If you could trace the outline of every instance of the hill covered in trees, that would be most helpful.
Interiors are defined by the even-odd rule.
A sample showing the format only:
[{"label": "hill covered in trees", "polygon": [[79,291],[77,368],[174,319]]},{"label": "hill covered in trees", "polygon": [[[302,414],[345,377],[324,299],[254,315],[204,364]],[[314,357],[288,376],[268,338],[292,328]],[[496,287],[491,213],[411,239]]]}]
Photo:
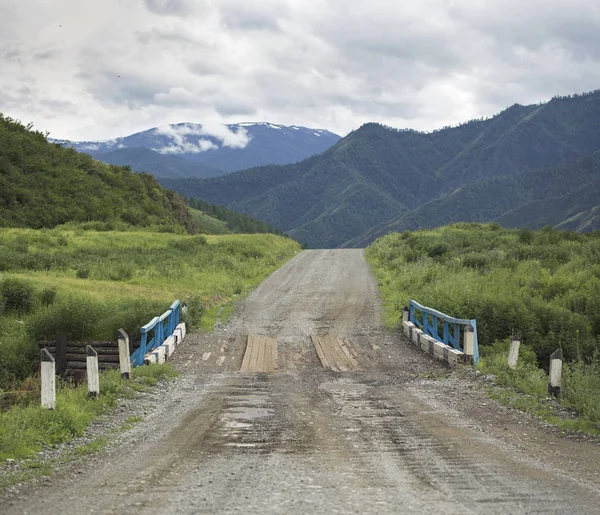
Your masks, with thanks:
[{"label": "hill covered in trees", "polygon": [[[387,231],[434,227],[458,221],[491,221],[531,202],[552,198],[561,198],[599,178],[598,155],[600,148],[600,90],[589,94],[555,98],[544,104],[527,106],[515,105],[489,119],[482,119],[428,133],[395,129],[372,123],[362,126],[322,154],[292,165],[258,167],[207,180],[162,180],[163,184],[180,192],[245,213],[285,231],[296,239],[313,247],[364,246]],[[586,229],[594,225],[584,224],[579,228]],[[563,218],[554,225],[567,222]]]},{"label": "hill covered in trees", "polygon": [[281,231],[269,225],[259,221],[247,215],[235,212],[223,206],[214,205],[198,199],[189,198],[187,201],[197,225],[198,231],[202,233],[213,234],[232,234],[236,233],[245,234],[268,233],[283,235]]},{"label": "hill covered in trees", "polygon": [[89,156],[47,141],[46,135],[0,114],[0,227],[50,228],[69,222],[102,222],[109,225],[115,222],[142,227],[154,227],[172,230],[195,231],[195,225],[183,199],[173,192],[164,190],[151,175],[134,173],[128,168],[100,163]]}]

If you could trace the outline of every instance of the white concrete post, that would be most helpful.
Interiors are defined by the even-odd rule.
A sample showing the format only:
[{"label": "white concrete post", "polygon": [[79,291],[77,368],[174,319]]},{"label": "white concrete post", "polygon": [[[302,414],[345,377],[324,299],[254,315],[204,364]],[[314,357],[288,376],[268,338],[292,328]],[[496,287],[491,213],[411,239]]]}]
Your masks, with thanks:
[{"label": "white concrete post", "polygon": [[55,359],[46,348],[41,350],[41,407],[53,410],[55,407],[56,398],[55,383]]},{"label": "white concrete post", "polygon": [[520,333],[512,338],[508,359],[508,365],[511,369],[515,369],[518,361],[519,352],[521,341],[521,335]]},{"label": "white concrete post", "polygon": [[467,360],[473,360],[474,354],[474,328],[469,324],[465,326],[463,336],[463,352]]},{"label": "white concrete post", "polygon": [[408,307],[404,307],[403,309],[402,316],[402,321],[404,325],[404,322],[408,322],[409,320],[409,309]]},{"label": "white concrete post", "polygon": [[122,329],[118,329],[118,339],[119,359],[121,376],[125,379],[129,379],[131,371],[130,357],[129,340],[127,333]]},{"label": "white concrete post", "polygon": [[559,396],[561,387],[562,361],[562,350],[558,348],[550,357],[549,379],[548,390],[548,394],[557,397]]},{"label": "white concrete post", "polygon": [[100,392],[99,381],[98,359],[98,355],[91,345],[87,345],[86,348],[87,357],[86,358],[88,386],[88,396],[97,398]]}]

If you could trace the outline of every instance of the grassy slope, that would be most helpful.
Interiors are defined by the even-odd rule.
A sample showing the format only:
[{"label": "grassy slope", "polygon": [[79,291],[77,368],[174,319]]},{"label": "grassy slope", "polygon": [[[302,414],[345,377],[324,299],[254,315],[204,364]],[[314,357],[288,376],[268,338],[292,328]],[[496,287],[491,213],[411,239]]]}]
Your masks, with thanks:
[{"label": "grassy slope", "polygon": [[[513,174],[563,165],[582,159],[600,149],[597,135],[600,130],[600,92],[573,98],[558,98],[540,106],[513,106],[489,120],[480,120],[428,134],[393,130],[374,124],[367,124],[343,139],[323,154],[293,165],[256,168],[205,181],[171,181],[167,183],[176,190],[239,210],[282,229],[314,247],[342,245],[376,226],[471,184]],[[436,213],[435,224],[446,224],[460,207],[461,197],[445,197],[450,202]],[[514,195],[523,202],[530,200],[530,194],[522,193],[523,181],[514,181],[493,194]],[[495,217],[517,206],[509,200],[487,216]],[[419,213],[419,222],[429,225],[428,213]],[[557,179],[554,190],[561,184]]]},{"label": "grassy slope", "polygon": [[[456,317],[477,319],[479,342],[485,371],[498,375],[500,382],[514,387],[536,399],[545,397],[545,372],[536,367],[546,365],[550,353],[560,347],[571,364],[566,367],[564,401],[575,407],[585,420],[583,427],[600,431],[600,367],[597,361],[600,351],[600,238],[597,234],[580,235],[552,230],[536,232],[528,230],[506,230],[497,225],[458,224],[434,230],[390,234],[374,242],[367,250],[367,255],[380,285],[388,327],[395,328],[401,323],[401,310],[412,299]],[[507,340],[513,332],[523,331],[524,343],[522,364],[515,373],[506,367]]]},{"label": "grassy slope", "polygon": [[213,217],[198,209],[188,208],[196,225],[198,232],[202,234],[211,234],[215,235],[224,234],[231,234],[232,232],[228,227],[226,222]]}]

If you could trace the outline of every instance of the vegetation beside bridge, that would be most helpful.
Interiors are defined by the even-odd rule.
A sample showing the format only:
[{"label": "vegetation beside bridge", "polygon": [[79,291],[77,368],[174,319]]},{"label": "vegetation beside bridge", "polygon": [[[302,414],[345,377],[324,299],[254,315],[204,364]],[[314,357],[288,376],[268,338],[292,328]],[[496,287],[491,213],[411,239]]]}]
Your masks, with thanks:
[{"label": "vegetation beside bridge", "polygon": [[[579,234],[559,231],[548,227],[539,231],[504,229],[496,224],[461,223],[433,230],[387,234],[367,248],[367,256],[377,277],[384,302],[386,322],[389,328],[399,328],[402,318],[402,309],[412,297],[419,302],[459,318],[477,319],[479,343],[483,358],[481,366],[482,371],[496,375],[497,381],[529,396],[526,400],[510,397],[509,402],[541,412],[547,390],[546,371],[550,354],[558,348],[562,348],[566,361],[562,402],[574,408],[580,416],[578,423],[570,423],[566,426],[600,432],[600,233]],[[518,370],[513,371],[505,364],[511,334],[522,332],[524,345]]]}]

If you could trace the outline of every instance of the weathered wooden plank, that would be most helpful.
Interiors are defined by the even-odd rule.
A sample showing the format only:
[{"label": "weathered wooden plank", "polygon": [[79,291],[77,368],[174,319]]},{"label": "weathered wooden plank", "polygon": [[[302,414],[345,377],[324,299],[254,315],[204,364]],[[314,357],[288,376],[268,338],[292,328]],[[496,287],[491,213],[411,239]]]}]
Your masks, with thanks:
[{"label": "weathered wooden plank", "polygon": [[[77,361],[68,363],[68,370],[85,370],[87,366],[87,360],[85,361]],[[118,363],[111,363],[99,362],[98,365],[99,369],[104,370],[114,368],[112,369],[118,368]]]},{"label": "weathered wooden plank", "polygon": [[[115,363],[119,363],[119,355],[110,354],[112,355],[97,355],[98,361],[100,362]],[[66,359],[68,363],[75,362],[83,362],[87,360],[87,354],[67,354]]]},{"label": "weathered wooden plank", "polygon": [[335,350],[331,344],[331,340],[324,336],[312,336],[311,334],[311,339],[319,344],[325,358],[327,365],[322,362],[323,368],[328,369],[335,371],[341,371],[338,362]]},{"label": "weathered wooden plank", "polygon": [[277,339],[271,339],[271,358],[272,372],[275,372],[274,373],[278,371],[278,344]]},{"label": "weathered wooden plank", "polygon": [[319,339],[320,344],[329,364],[329,368],[334,371],[340,371],[337,365],[336,358],[334,354],[328,344],[328,341],[324,337],[320,336]]},{"label": "weathered wooden plank", "polygon": [[273,370],[272,360],[272,354],[271,349],[272,343],[272,339],[268,338],[265,338],[264,359],[264,372],[269,373]]},{"label": "weathered wooden plank", "polygon": [[239,372],[242,373],[272,373],[277,371],[277,340],[272,338],[250,334],[247,338],[247,343],[245,352]]},{"label": "weathered wooden plank", "polygon": [[311,339],[323,368],[327,369],[331,369],[331,367],[328,360],[324,353],[318,336],[314,335],[311,335]]},{"label": "weathered wooden plank", "polygon": [[256,343],[256,347],[255,354],[256,358],[253,365],[253,372],[258,372],[262,364],[261,359],[264,355],[264,337],[258,336]]},{"label": "weathered wooden plank", "polygon": [[55,361],[56,373],[61,376],[64,375],[67,369],[67,360],[69,359],[67,355],[67,350],[69,339],[68,335],[64,334],[61,334],[56,336],[56,346]]},{"label": "weathered wooden plank", "polygon": [[251,351],[254,339],[254,335],[247,335],[246,347],[244,355],[240,369],[240,372],[249,372],[249,360],[250,362]]},{"label": "weathered wooden plank", "polygon": [[353,370],[360,370],[360,366],[352,354],[352,348],[349,341],[346,337],[341,337],[341,343],[343,352],[347,355],[349,361],[350,361]]},{"label": "weathered wooden plank", "polygon": [[260,341],[260,336],[255,336],[251,350],[251,354],[249,364],[249,372],[253,373],[256,371],[258,356]]},{"label": "weathered wooden plank", "polygon": [[338,348],[338,353],[347,371],[352,371],[356,370],[355,364],[353,363],[353,359],[351,359],[351,354],[349,350],[345,345],[344,338],[339,336],[335,338],[336,344],[337,350]]},{"label": "weathered wooden plank", "polygon": [[335,337],[329,335],[325,337],[328,347],[331,349],[339,371],[346,372],[350,369],[348,367],[352,368],[352,364],[347,361],[347,358],[340,345],[338,341]]}]

